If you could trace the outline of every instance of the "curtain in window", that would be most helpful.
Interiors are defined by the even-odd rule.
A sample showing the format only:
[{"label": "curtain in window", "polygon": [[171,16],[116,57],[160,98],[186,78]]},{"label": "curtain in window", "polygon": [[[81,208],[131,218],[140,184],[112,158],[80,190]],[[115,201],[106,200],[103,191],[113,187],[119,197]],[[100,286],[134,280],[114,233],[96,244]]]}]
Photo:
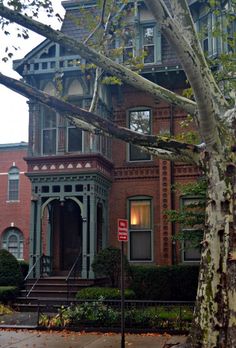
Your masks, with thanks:
[{"label": "curtain in window", "polygon": [[132,229],[149,229],[150,227],[150,201],[131,201],[130,218],[130,224]]}]

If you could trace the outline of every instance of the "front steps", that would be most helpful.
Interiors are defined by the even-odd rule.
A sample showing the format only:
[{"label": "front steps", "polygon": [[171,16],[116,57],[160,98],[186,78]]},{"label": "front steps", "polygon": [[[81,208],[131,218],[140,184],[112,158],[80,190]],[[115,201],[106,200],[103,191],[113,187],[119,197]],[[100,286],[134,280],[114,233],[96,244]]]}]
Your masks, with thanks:
[{"label": "front steps", "polygon": [[83,279],[79,278],[71,279],[67,285],[66,277],[60,276],[53,276],[51,277],[46,277],[40,278],[37,282],[33,288],[36,279],[28,279],[25,284],[25,289],[20,291],[20,295],[16,300],[14,307],[20,311],[35,311],[48,308],[49,312],[53,310],[55,311],[63,305],[67,305],[75,300],[75,296],[77,292],[81,289],[86,287],[97,286],[101,286],[105,284],[106,280],[104,279]]}]

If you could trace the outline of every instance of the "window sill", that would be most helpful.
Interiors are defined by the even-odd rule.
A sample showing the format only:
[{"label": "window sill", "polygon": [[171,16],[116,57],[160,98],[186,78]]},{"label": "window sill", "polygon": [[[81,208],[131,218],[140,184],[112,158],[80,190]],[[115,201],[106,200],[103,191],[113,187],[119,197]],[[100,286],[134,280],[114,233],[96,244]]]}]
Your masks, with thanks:
[{"label": "window sill", "polygon": [[20,200],[7,200],[6,203],[20,203]]}]

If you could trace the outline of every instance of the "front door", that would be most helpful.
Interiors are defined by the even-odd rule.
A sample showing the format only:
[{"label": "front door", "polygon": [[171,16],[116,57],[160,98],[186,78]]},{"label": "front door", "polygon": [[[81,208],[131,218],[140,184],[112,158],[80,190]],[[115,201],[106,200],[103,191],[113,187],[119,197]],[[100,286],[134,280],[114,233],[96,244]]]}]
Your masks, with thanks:
[{"label": "front door", "polygon": [[53,268],[55,273],[63,273],[67,274],[73,265],[77,257],[82,249],[82,222],[81,211],[79,206],[76,202],[71,199],[67,199],[62,203],[59,204],[58,202],[54,205],[53,234]]}]

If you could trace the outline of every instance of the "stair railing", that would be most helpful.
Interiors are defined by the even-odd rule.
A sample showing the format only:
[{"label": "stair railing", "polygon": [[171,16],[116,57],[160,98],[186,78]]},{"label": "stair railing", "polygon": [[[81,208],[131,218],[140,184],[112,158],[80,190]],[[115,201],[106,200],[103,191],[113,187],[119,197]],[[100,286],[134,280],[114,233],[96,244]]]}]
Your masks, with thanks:
[{"label": "stair railing", "polygon": [[[35,262],[29,271],[27,275],[24,280],[25,282],[28,279],[32,272],[35,272],[36,268],[39,263],[41,264],[41,260],[42,256],[38,256],[37,258],[36,256],[36,260]],[[40,269],[40,273],[38,279],[37,277],[34,283],[27,293],[26,295],[27,299],[31,293],[36,285],[41,275],[41,266]]]},{"label": "stair railing", "polygon": [[37,284],[40,278],[46,273],[48,274],[48,269],[50,272],[51,268],[51,257],[50,257],[43,254],[42,255],[37,257],[35,262],[29,271],[27,275],[24,280],[25,281],[27,280],[32,272],[35,272],[37,265],[40,264],[39,269],[39,275],[36,279],[34,283],[26,295],[27,299]]},{"label": "stair railing", "polygon": [[69,299],[70,289],[70,280],[75,280],[78,270],[79,266],[78,268],[79,261],[81,257],[81,253],[82,255],[81,251],[76,258],[68,274],[68,277],[67,275],[65,282],[66,280],[67,288],[67,300]]}]

